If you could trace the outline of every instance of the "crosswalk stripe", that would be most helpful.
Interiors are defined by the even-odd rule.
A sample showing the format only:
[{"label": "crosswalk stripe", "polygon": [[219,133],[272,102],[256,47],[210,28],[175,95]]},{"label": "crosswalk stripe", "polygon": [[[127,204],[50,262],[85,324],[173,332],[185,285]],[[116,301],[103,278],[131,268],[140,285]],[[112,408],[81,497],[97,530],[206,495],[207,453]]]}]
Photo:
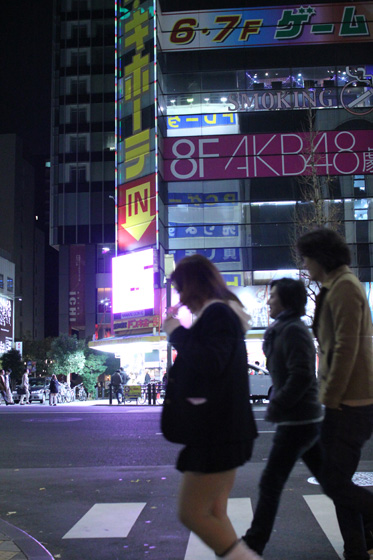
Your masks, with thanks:
[{"label": "crosswalk stripe", "polygon": [[[237,534],[239,537],[243,535],[251,524],[253,515],[251,502],[251,498],[232,498],[228,500],[228,514],[235,529]],[[184,560],[214,560],[216,559],[215,555],[195,534],[191,533],[189,539],[185,557]]]},{"label": "crosswalk stripe", "polygon": [[339,528],[334,505],[332,501],[326,495],[305,495],[304,498],[314,516],[325,534],[338,555],[341,559],[343,556],[343,540]]},{"label": "crosswalk stripe", "polygon": [[123,538],[127,537],[130,531],[146,504],[147,503],[106,503],[102,504],[96,504],[67,532],[62,539],[110,538]]}]

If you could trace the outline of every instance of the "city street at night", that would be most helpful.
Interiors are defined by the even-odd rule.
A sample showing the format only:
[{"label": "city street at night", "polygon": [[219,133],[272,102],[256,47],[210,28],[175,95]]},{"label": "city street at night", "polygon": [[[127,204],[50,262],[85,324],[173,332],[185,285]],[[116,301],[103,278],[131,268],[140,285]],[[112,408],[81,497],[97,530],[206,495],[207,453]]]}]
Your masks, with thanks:
[{"label": "city street at night", "polygon": [[[92,405],[76,403],[55,408],[34,404],[28,407],[0,407],[0,420],[2,428],[0,468],[1,481],[0,498],[0,518],[23,530],[43,544],[55,559],[78,560],[138,560],[144,558],[155,560],[212,560],[215,556],[183,527],[177,519],[177,494],[180,474],[173,468],[178,446],[168,443],[160,433],[159,422],[161,407],[143,406]],[[311,557],[320,560],[335,560],[341,555],[342,545],[331,502],[322,495],[319,486],[309,482],[309,474],[303,463],[298,463],[284,491],[273,535],[264,556],[268,560],[304,560]],[[239,470],[229,504],[230,512],[238,534],[242,534],[249,525],[257,494],[259,478],[267,456],[274,427],[264,421],[265,405],[256,405],[254,409],[259,432],[252,461]],[[373,449],[370,441],[364,450],[359,472],[370,472],[373,466]]]}]

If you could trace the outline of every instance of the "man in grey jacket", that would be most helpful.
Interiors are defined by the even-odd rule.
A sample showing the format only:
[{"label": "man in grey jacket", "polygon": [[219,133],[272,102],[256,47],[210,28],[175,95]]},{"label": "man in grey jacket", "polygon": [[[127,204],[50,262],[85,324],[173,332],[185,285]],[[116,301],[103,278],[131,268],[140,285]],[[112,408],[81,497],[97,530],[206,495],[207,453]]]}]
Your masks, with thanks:
[{"label": "man in grey jacket", "polygon": [[267,359],[267,367],[271,375],[273,383],[266,419],[277,424],[272,446],[266,466],[261,476],[259,497],[252,524],[243,538],[250,548],[261,554],[270,537],[278,508],[283,487],[297,460],[301,458],[316,477],[320,466],[320,448],[317,444],[322,420],[322,410],[317,398],[318,392],[315,371],[315,349],[313,340],[306,326],[300,319],[305,313],[307,298],[306,290],[302,281],[289,278],[282,278],[271,283],[271,289],[268,301],[271,317],[276,321],[265,331],[263,349]]}]

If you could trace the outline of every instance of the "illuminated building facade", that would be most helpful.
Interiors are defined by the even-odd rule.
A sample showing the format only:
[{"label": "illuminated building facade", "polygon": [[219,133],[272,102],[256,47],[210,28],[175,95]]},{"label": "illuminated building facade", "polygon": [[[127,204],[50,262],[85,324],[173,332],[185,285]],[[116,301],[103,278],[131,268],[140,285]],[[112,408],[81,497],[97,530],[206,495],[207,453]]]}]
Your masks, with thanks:
[{"label": "illuminated building facade", "polygon": [[[164,255],[173,254],[176,260],[198,251],[214,262],[253,314],[256,328],[263,329],[269,324],[266,303],[269,282],[276,276],[297,275],[292,247],[304,208],[311,205],[304,195],[311,178],[316,180],[321,193],[323,215],[339,221],[352,253],[352,267],[366,287],[370,302],[373,264],[373,64],[371,52],[373,28],[373,2],[325,2],[304,6],[281,2],[264,2],[243,8],[241,2],[192,2],[187,5],[171,0],[135,0],[128,2],[118,0],[116,4],[116,118],[117,150],[116,159],[117,241],[118,255],[151,247],[155,249],[159,288],[164,285]],[[146,324],[127,326],[118,315],[117,334],[134,333]]]},{"label": "illuminated building facade", "polygon": [[[304,210],[312,206],[304,193],[315,178],[322,198],[322,215],[338,221],[352,252],[352,268],[364,284],[372,304],[373,236],[373,76],[372,54],[373,2],[321,2],[306,6],[283,2],[267,1],[245,7],[236,0],[230,2],[201,0],[186,3],[175,0],[116,0],[115,5],[115,242],[117,259],[139,252],[136,270],[142,250],[152,250],[154,301],[145,307],[134,303],[143,288],[137,280],[126,284],[127,300],[115,300],[111,339],[91,343],[93,347],[129,354],[128,343],[143,339],[148,346],[145,354],[161,360],[160,344],[164,344],[160,319],[166,303],[165,276],[165,257],[173,254],[175,261],[198,251],[214,262],[254,316],[254,335],[258,341],[269,321],[266,303],[270,280],[283,275],[299,276],[291,249]],[[82,238],[74,221],[82,208],[79,199],[90,201],[92,190],[81,198],[79,133],[72,150],[78,157],[60,154],[59,179],[54,181],[54,197],[62,200],[58,216],[65,214],[65,222],[53,230],[52,237],[61,249],[74,242],[78,253]],[[80,119],[80,105],[76,108],[66,90],[66,111]],[[65,180],[71,157],[79,164],[72,181]],[[65,270],[72,269],[80,259],[70,251]],[[71,2],[68,6],[85,4],[93,11],[94,1]],[[248,358],[257,359],[258,342]],[[130,275],[133,267],[126,263],[123,275]],[[99,241],[91,260],[97,264]],[[98,292],[91,290],[97,308]],[[61,308],[68,308],[67,292]],[[76,85],[78,102],[82,95]],[[74,207],[68,211],[68,198]],[[103,197],[103,211],[108,200]]]}]

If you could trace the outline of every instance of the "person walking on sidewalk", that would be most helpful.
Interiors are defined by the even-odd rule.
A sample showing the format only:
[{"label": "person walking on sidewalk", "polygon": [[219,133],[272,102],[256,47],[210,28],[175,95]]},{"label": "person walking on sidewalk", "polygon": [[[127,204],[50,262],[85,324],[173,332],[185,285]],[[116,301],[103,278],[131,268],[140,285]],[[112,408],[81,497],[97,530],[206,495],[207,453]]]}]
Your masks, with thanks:
[{"label": "person walking on sidewalk", "polygon": [[319,438],[320,427],[323,416],[321,406],[318,400],[318,390],[315,372],[315,346],[308,329],[301,319],[304,314],[307,301],[307,293],[303,281],[289,278],[283,278],[271,282],[268,302],[270,317],[276,321],[268,327],[264,335],[263,351],[267,359],[267,368],[272,378],[273,385],[270,394],[270,401],[267,409],[266,420],[276,423],[276,429],[268,460],[260,480],[258,501],[251,526],[243,538],[249,547],[261,554],[270,538],[283,488],[296,462],[302,458],[314,475],[318,474],[321,458],[317,442]]},{"label": "person walking on sidewalk", "polygon": [[236,296],[228,290],[222,277],[214,265],[203,256],[195,254],[180,261],[171,276],[171,281],[180,295],[180,304],[186,306],[197,318],[190,329],[182,327],[177,317],[177,308],[169,309],[163,327],[177,353],[174,365],[170,367],[162,417],[162,430],[166,438],[186,444],[177,459],[177,467],[183,474],[179,496],[179,517],[183,524],[201,538],[218,556],[227,560],[259,560],[258,555],[247,547],[243,541],[238,539],[227,513],[228,498],[234,483],[236,469],[250,459],[257,432],[249,400],[247,357],[244,335],[249,328],[249,316]]},{"label": "person walking on sidewalk", "polygon": [[7,370],[5,370],[4,379],[5,377],[5,384],[7,400],[8,404],[13,405],[14,405],[14,402],[11,389],[10,379],[10,375],[12,370],[10,368]]},{"label": "person walking on sidewalk", "polygon": [[8,405],[9,404],[6,390],[5,371],[3,370],[2,370],[0,372],[0,394],[1,394],[6,405]]},{"label": "person walking on sidewalk", "polygon": [[334,231],[327,228],[320,228],[307,233],[300,237],[297,243],[297,249],[312,280],[321,283],[322,287],[317,299],[313,328],[319,344],[319,374],[320,384],[319,397],[325,408],[325,416],[321,430],[322,467],[320,481],[325,492],[334,502],[339,525],[344,542],[344,556],[346,560],[369,560],[363,526],[363,517],[370,518],[373,512],[373,493],[353,483],[352,478],[358,466],[363,445],[371,437],[373,429],[373,374],[372,315],[364,288],[349,268],[350,260],[350,251],[344,239]]},{"label": "person walking on sidewalk", "polygon": [[[20,405],[29,404],[30,404],[30,400],[29,381],[29,371],[30,370],[26,369],[22,377],[22,380],[21,387],[24,391],[20,398]],[[26,399],[26,403],[24,403],[24,399]]]},{"label": "person walking on sidewalk", "polygon": [[50,400],[49,405],[52,406],[57,406],[57,399],[59,391],[59,387],[60,385],[55,374],[53,374],[51,378],[49,390],[50,390]]}]

